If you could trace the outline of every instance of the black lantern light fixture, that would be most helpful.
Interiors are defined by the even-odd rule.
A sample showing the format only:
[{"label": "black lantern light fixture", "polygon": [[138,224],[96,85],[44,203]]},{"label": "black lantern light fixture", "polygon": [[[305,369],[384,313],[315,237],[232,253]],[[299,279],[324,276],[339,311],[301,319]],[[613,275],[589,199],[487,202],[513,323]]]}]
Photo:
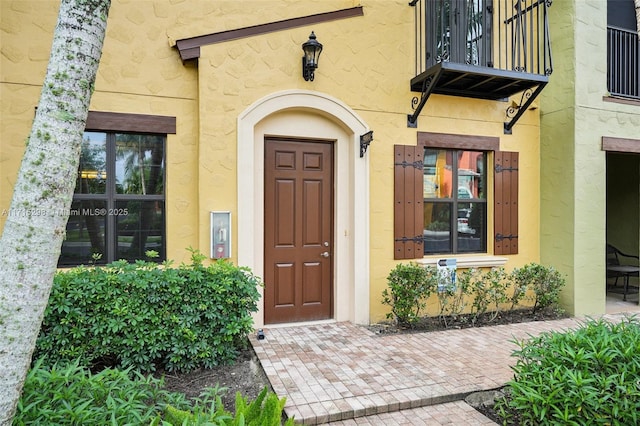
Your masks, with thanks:
[{"label": "black lantern light fixture", "polygon": [[314,81],[314,72],[318,65],[319,56],[324,46],[316,40],[316,36],[312,30],[312,32],[307,41],[301,45],[305,55],[302,58],[302,74],[305,81]]}]

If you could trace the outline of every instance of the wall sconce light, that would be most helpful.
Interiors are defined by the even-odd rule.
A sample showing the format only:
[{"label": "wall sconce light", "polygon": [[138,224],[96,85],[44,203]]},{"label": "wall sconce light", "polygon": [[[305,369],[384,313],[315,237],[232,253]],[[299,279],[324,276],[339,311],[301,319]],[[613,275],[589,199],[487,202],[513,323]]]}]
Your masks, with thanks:
[{"label": "wall sconce light", "polygon": [[302,58],[302,74],[305,81],[314,81],[314,71],[318,66],[318,62],[320,54],[323,48],[323,45],[317,41],[313,30],[307,41],[301,45],[305,55]]}]

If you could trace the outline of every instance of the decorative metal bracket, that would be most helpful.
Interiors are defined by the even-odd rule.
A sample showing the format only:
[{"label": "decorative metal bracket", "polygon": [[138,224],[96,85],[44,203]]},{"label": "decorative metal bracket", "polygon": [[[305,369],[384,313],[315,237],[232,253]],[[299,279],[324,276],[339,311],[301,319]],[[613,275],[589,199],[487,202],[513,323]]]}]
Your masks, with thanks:
[{"label": "decorative metal bracket", "polygon": [[404,160],[400,163],[394,163],[395,166],[402,166],[403,168],[412,167],[419,170],[423,170],[424,165],[423,161],[418,160],[411,163],[410,163],[405,160]]},{"label": "decorative metal bracket", "polygon": [[501,167],[503,166],[499,164],[495,166],[495,172],[498,173],[504,172],[507,171],[517,171],[520,170],[516,167],[511,167],[505,168],[507,167]]},{"label": "decorative metal bracket", "polygon": [[515,124],[541,92],[546,85],[546,83],[540,83],[534,90],[530,89],[526,89],[523,93],[519,104],[512,103],[506,110],[506,118],[512,120],[504,122],[504,134],[512,134],[512,129]]},{"label": "decorative metal bracket", "polygon": [[516,235],[511,235],[506,236],[499,233],[497,235],[496,233],[495,240],[497,241],[501,241],[507,239],[509,240],[516,239],[519,237]]},{"label": "decorative metal bracket", "polygon": [[362,158],[367,150],[370,144],[373,140],[373,131],[370,131],[360,136],[360,158]]},{"label": "decorative metal bracket", "polygon": [[412,128],[417,128],[417,119],[433,90],[441,74],[437,73],[429,76],[422,82],[422,94],[420,98],[414,97],[412,100],[412,108],[414,109],[414,113],[407,116],[408,120],[407,123],[407,127]]},{"label": "decorative metal bracket", "polygon": [[411,242],[415,243],[420,244],[424,243],[424,236],[420,235],[413,237],[407,237],[397,238],[393,241],[398,242]]}]

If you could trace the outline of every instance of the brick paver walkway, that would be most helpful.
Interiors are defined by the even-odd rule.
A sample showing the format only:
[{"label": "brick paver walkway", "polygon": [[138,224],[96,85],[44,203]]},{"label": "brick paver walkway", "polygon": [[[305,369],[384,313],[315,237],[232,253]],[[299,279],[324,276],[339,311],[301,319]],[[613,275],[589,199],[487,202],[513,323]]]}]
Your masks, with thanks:
[{"label": "brick paver walkway", "polygon": [[343,322],[264,329],[266,338],[262,340],[250,340],[276,394],[287,397],[285,411],[289,417],[295,416],[296,422],[308,425],[322,424],[351,425],[355,424],[376,425],[484,425],[493,423],[462,401],[471,392],[493,389],[503,386],[513,376],[510,367],[516,359],[510,355],[517,346],[513,341],[548,331],[559,331],[577,327],[580,322],[574,318],[555,321],[536,322],[437,332],[408,334],[378,335],[366,328]]}]

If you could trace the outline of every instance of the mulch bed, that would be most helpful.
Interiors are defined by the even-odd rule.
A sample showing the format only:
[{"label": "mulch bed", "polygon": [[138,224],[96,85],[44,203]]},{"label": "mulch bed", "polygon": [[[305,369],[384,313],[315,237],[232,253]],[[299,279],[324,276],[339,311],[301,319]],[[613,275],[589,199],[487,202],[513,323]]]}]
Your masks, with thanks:
[{"label": "mulch bed", "polygon": [[415,323],[411,325],[397,325],[390,322],[385,322],[369,326],[369,329],[379,334],[396,333],[407,333],[430,332],[448,330],[518,323],[537,321],[544,321],[560,319],[569,317],[562,310],[555,308],[547,308],[541,310],[525,309],[509,310],[498,313],[493,319],[494,313],[486,313],[478,316],[474,324],[472,320],[473,316],[468,314],[462,315],[441,317],[437,316],[422,317]]}]

